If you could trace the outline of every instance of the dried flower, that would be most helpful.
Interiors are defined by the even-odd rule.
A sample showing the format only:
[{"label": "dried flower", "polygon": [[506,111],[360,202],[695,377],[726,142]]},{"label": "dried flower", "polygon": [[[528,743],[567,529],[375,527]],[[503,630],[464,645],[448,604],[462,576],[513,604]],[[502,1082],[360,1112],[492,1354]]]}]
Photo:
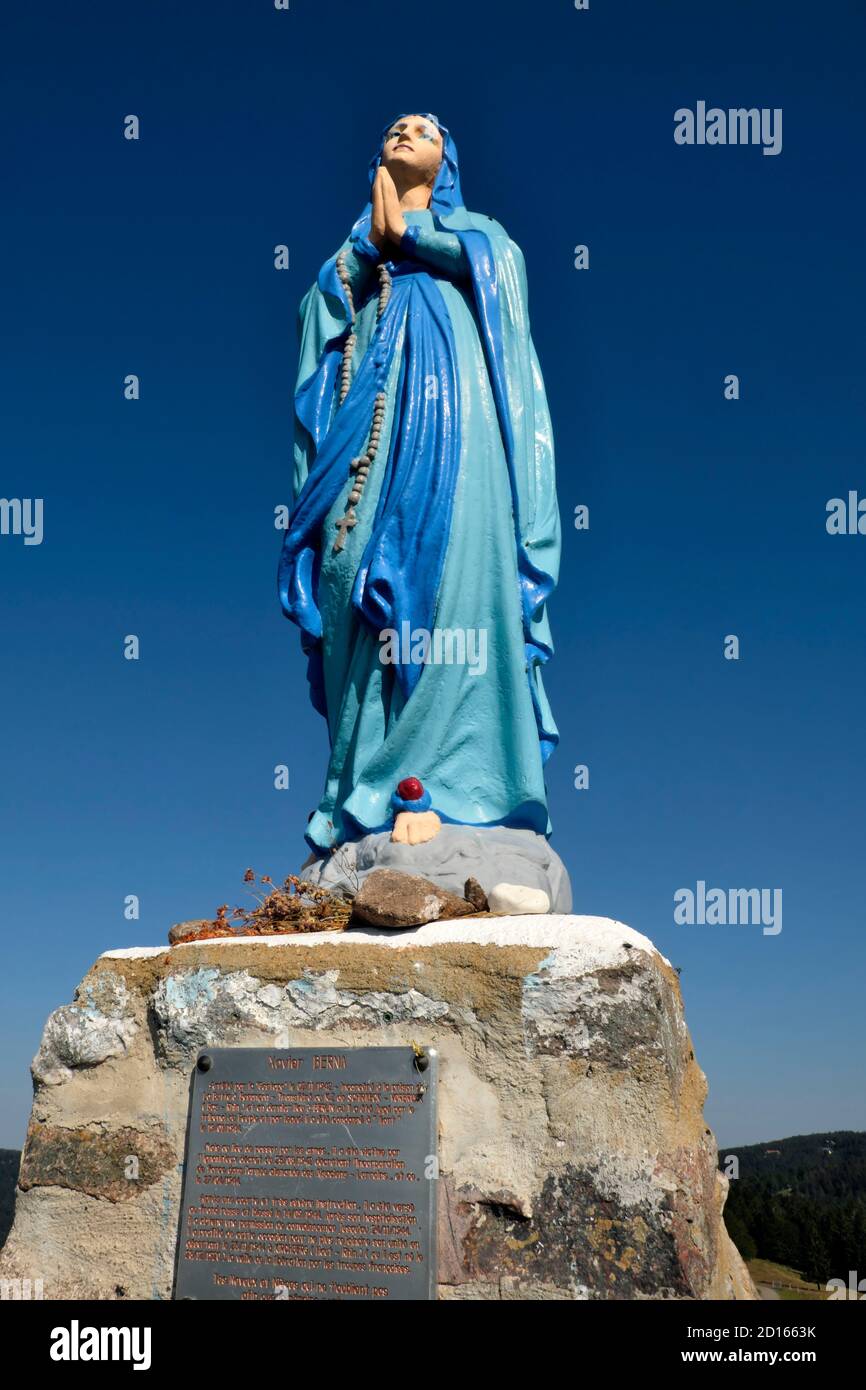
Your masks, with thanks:
[{"label": "dried flower", "polygon": [[[237,907],[230,910],[227,904],[219,906],[213,921],[179,939],[183,942],[230,936],[257,936],[318,931],[344,931],[351,915],[352,905],[350,900],[295,875],[287,875],[282,887],[275,886],[270,875],[262,875],[259,881],[271,887],[271,891],[262,897],[255,895],[257,906],[252,909]],[[250,868],[244,875],[244,883],[255,882],[256,874]]]}]

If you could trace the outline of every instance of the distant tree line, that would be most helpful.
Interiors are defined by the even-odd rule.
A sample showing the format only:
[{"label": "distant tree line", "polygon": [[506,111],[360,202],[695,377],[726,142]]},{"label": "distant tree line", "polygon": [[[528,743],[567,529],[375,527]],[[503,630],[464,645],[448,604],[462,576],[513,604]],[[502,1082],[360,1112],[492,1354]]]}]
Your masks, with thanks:
[{"label": "distant tree line", "polygon": [[17,1150],[0,1149],[0,1247],[1,1249],[11,1228],[14,1214],[15,1191],[20,1164],[21,1152]]},{"label": "distant tree line", "polygon": [[838,1132],[770,1141],[766,1144],[719,1149],[720,1168],[725,1172],[729,1156],[737,1156],[740,1176],[731,1181],[724,1219],[732,1239],[745,1259],[762,1258],[799,1270],[804,1279],[823,1286],[830,1278],[848,1278],[849,1271],[858,1271],[861,1278],[866,1278],[866,1133]]}]

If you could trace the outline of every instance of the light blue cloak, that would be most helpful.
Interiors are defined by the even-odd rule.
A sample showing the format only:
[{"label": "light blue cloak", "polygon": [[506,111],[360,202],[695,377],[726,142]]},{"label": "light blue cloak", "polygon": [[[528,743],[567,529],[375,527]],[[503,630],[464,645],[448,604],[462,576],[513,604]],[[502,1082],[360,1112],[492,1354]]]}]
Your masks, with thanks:
[{"label": "light blue cloak", "polygon": [[[279,589],[283,611],[301,630],[313,703],[327,718],[331,749],[324,794],[306,829],[308,842],[321,852],[392,824],[392,795],[402,778],[418,777],[442,820],[474,826],[507,825],[550,833],[543,767],[558,737],[543,685],[542,667],[552,651],[546,604],[558,574],[560,538],[551,428],[543,381],[530,333],[524,256],[498,223],[463,207],[454,144],[442,125],[446,153],[429,210],[408,213],[401,254],[387,264],[392,277],[392,298],[377,324],[376,249],[369,244],[370,204],[343,245],[355,311],[351,388],[338,406],[339,365],[352,314],[332,256],[300,306],[293,508],[280,562]],[[387,401],[380,445],[342,550],[333,545],[353,481],[349,461],[365,447],[376,392],[384,392]],[[440,631],[442,662],[419,662],[415,634]],[[446,660],[462,650],[447,634],[463,633],[467,660]],[[385,652],[405,659],[383,664]]]}]

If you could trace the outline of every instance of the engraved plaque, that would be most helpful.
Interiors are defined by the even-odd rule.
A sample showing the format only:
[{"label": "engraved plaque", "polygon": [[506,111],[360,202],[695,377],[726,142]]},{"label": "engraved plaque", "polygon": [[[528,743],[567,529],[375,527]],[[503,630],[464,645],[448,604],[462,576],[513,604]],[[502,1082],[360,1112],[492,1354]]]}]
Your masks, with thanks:
[{"label": "engraved plaque", "polygon": [[200,1054],[193,1080],[174,1298],[282,1300],[434,1299],[436,1289],[435,1248],[437,1151],[436,1106],[437,1055],[429,1050],[419,1060],[411,1047],[318,1048],[277,1049],[207,1049]]}]

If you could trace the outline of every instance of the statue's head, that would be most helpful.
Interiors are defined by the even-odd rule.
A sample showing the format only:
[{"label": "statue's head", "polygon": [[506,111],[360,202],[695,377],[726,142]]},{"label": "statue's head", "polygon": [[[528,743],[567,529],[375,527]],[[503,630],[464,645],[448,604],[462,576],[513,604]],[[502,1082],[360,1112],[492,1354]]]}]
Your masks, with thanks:
[{"label": "statue's head", "polygon": [[431,190],[430,207],[436,216],[447,216],[463,206],[459,175],[457,150],[448,128],[431,112],[400,115],[382,130],[376,152],[369,165],[370,198],[355,224],[354,230],[369,232],[371,211],[372,190],[380,163],[388,169],[400,190],[419,184],[427,184]]},{"label": "statue's head", "polygon": [[385,132],[381,154],[381,163],[402,183],[408,182],[433,186],[443,158],[443,136],[434,118],[428,114],[414,114],[400,117]]}]

